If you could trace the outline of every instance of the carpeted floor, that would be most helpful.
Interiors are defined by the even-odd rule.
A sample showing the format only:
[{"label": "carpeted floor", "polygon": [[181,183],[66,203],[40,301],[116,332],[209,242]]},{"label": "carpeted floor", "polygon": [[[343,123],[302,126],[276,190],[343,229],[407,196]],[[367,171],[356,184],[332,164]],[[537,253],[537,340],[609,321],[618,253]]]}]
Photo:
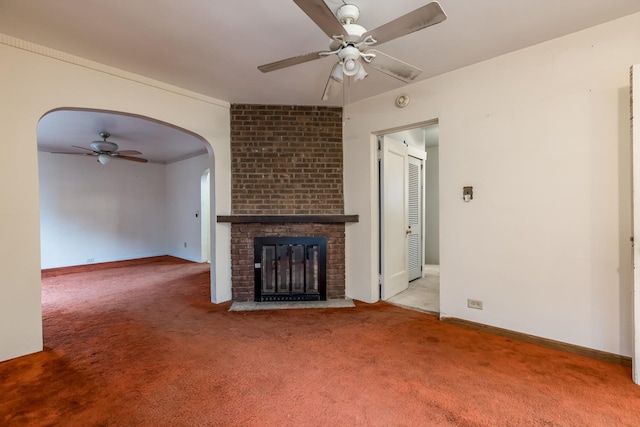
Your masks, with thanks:
[{"label": "carpeted floor", "polygon": [[438,321],[435,316],[382,303],[370,305],[357,303],[355,308],[228,312],[229,304],[214,305],[209,302],[209,265],[189,263],[166,257],[140,265],[48,276],[43,279],[44,352],[0,363],[0,426],[501,426],[640,426],[640,388],[632,383],[629,368],[466,329]]}]

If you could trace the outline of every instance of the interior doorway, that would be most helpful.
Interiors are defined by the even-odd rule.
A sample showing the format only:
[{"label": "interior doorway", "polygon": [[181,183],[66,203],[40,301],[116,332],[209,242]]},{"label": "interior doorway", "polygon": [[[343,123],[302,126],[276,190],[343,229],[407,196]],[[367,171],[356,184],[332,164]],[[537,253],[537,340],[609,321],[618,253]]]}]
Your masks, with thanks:
[{"label": "interior doorway", "polygon": [[[115,111],[74,108],[60,108],[48,112],[39,120],[37,128],[38,168],[40,195],[40,229],[41,269],[47,269],[145,258],[168,255],[196,262],[209,261],[211,234],[210,220],[211,188],[206,141],[191,132],[151,118]],[[100,150],[94,141],[100,133],[109,131],[110,150]],[[200,169],[190,168],[191,158],[200,158]],[[108,162],[101,161],[102,154],[110,157]],[[201,254],[202,243],[208,250]]]},{"label": "interior doorway", "polygon": [[440,289],[439,260],[439,133],[438,123],[433,121],[378,135],[379,158],[380,274],[380,299],[399,305],[424,311],[439,313],[439,293]]},{"label": "interior doorway", "polygon": [[210,230],[210,169],[206,169],[201,176],[201,252],[201,261],[210,263],[211,261],[210,239],[211,235]]}]

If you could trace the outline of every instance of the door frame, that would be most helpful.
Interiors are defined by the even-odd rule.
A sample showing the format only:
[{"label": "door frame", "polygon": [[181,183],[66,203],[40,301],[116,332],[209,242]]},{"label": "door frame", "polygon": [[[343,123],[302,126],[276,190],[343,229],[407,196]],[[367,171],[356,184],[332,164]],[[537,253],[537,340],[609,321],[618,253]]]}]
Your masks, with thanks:
[{"label": "door frame", "polygon": [[640,244],[637,242],[640,237],[640,133],[637,129],[640,129],[640,89],[635,76],[640,75],[640,65],[635,65],[631,67],[630,79],[631,93],[631,124],[632,168],[632,202],[633,242],[632,246],[633,256],[632,328],[633,332],[632,341],[632,379],[636,384],[640,385],[640,344]]},{"label": "door frame", "polygon": [[[379,154],[372,157],[375,185],[375,200],[378,205],[376,209],[374,210],[375,214],[372,219],[372,226],[375,228],[377,236],[378,258],[377,272],[378,280],[378,293],[377,291],[378,300],[381,301],[383,281],[382,274],[382,242],[381,203],[381,185],[382,185],[380,173],[380,159]],[[372,132],[371,137],[371,142],[374,146],[373,149],[374,153],[379,153],[378,149],[379,145],[379,138],[385,135],[412,129],[430,126],[439,124],[439,120],[436,118]],[[423,217],[423,228],[425,222]]]},{"label": "door frame", "polygon": [[201,206],[200,210],[201,230],[201,262],[211,263],[211,216],[210,185],[211,179],[210,168],[208,168],[202,173],[200,182],[201,194]]}]

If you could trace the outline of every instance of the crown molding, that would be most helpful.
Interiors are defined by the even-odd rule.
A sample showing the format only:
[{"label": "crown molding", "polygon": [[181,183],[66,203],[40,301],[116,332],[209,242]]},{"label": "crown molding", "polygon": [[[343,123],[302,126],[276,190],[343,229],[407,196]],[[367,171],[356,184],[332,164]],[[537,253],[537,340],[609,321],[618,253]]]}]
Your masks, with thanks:
[{"label": "crown molding", "polygon": [[67,63],[85,68],[155,88],[225,108],[230,108],[230,103],[195,92],[136,74],[70,54],[33,43],[1,33],[0,34],[0,44]]}]

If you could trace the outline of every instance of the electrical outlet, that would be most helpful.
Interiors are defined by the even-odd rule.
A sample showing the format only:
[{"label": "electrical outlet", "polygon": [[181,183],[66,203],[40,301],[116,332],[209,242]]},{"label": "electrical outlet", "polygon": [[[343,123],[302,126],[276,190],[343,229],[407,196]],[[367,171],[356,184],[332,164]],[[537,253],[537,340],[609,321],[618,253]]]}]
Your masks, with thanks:
[{"label": "electrical outlet", "polygon": [[94,263],[95,261],[95,259],[93,258],[88,258],[87,261],[87,263]]},{"label": "electrical outlet", "polygon": [[480,300],[469,299],[467,300],[468,308],[470,308],[479,310],[483,310],[483,302]]},{"label": "electrical outlet", "polygon": [[187,248],[187,242],[184,242],[184,248]]}]

